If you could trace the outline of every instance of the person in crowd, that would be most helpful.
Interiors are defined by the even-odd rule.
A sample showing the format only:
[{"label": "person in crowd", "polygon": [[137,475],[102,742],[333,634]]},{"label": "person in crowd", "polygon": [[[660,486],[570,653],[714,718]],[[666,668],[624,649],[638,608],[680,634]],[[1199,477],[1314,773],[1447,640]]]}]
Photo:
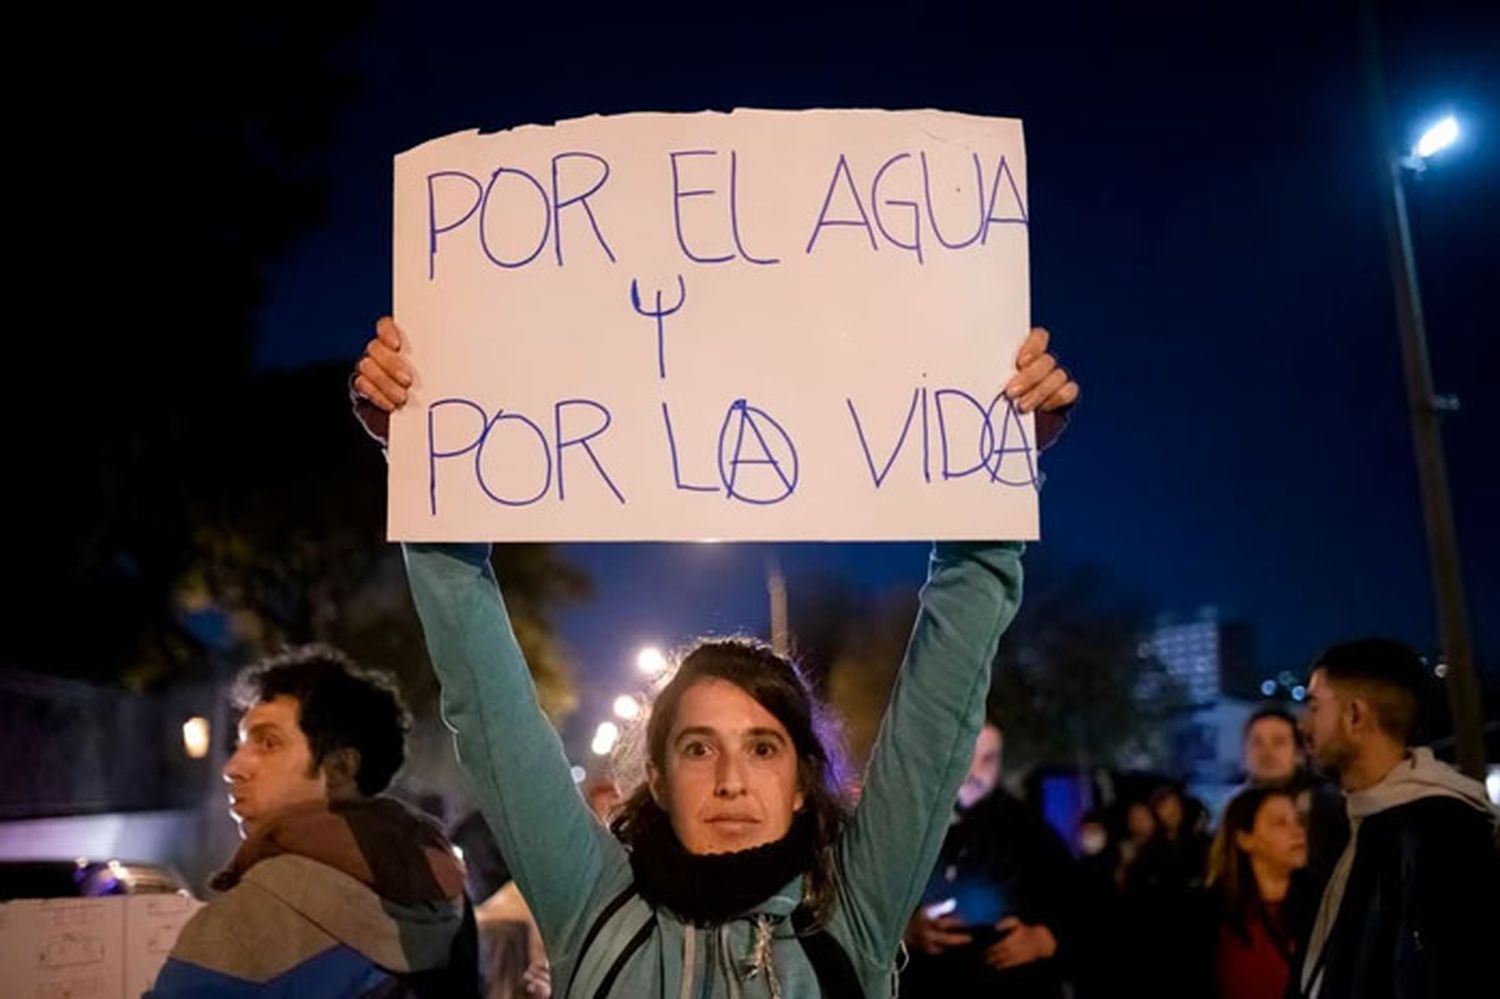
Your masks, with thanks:
[{"label": "person in crowd", "polygon": [[[1079,942],[1070,956],[1069,971],[1075,994],[1083,999],[1114,996],[1121,992],[1129,957],[1121,952],[1126,944],[1122,862],[1122,837],[1116,837],[1110,812],[1096,809],[1085,813],[1081,819],[1078,836],[1080,900]],[[1141,832],[1143,843],[1154,833],[1154,819]],[[1141,811],[1149,820],[1149,809],[1141,802]]]},{"label": "person in crowd", "polygon": [[1242,749],[1243,765],[1248,786],[1285,789],[1293,794],[1308,832],[1308,872],[1319,886],[1325,883],[1348,839],[1348,825],[1342,794],[1334,783],[1308,769],[1297,721],[1286,707],[1269,702],[1253,711],[1242,729]]},{"label": "person in crowd", "polygon": [[1146,801],[1134,800],[1127,803],[1124,812],[1125,835],[1118,845],[1118,865],[1115,872],[1115,882],[1118,890],[1122,895],[1127,891],[1130,870],[1157,836],[1158,825],[1154,812]]},{"label": "person in crowd", "polygon": [[1214,957],[1213,982],[1221,999],[1281,999],[1287,990],[1293,959],[1309,926],[1317,894],[1306,878],[1307,838],[1293,793],[1285,789],[1252,786],[1238,792],[1226,806],[1211,849],[1207,882],[1214,919],[1212,947]]},{"label": "person in crowd", "polygon": [[1123,949],[1135,983],[1161,998],[1198,996],[1204,985],[1206,960],[1201,948],[1185,947],[1183,942],[1199,939],[1203,922],[1203,884],[1206,873],[1208,846],[1206,838],[1196,828],[1198,808],[1187,803],[1181,790],[1170,785],[1157,788],[1150,796],[1149,806],[1157,831],[1141,846],[1126,871],[1124,899],[1125,920]]},{"label": "person in crowd", "polygon": [[476,927],[464,893],[464,871],[451,845],[434,822],[383,793],[403,761],[409,717],[390,676],[363,670],[333,648],[309,645],[266,660],[240,675],[234,702],[241,710],[238,747],[223,769],[231,811],[245,841],[211,885],[221,893],[187,922],[148,996],[157,997],[234,997],[271,992],[279,995],[476,997],[478,993]]},{"label": "person in crowd", "polygon": [[[405,547],[409,579],[460,753],[488,821],[543,933],[555,991],[567,996],[887,996],[903,931],[939,850],[977,738],[999,636],[1015,613],[1021,592],[1020,544],[1000,543],[937,544],[908,650],[872,757],[859,806],[850,813],[816,702],[795,665],[763,644],[746,640],[705,640],[682,657],[645,718],[645,769],[605,829],[592,817],[574,785],[560,742],[542,714],[491,568],[486,545],[412,544]],[[1078,389],[1047,351],[1047,333],[1037,329],[1025,341],[1005,390],[1020,410],[1057,411],[1076,400]],[[394,322],[382,319],[355,376],[353,388],[384,412],[403,405],[414,377]]]},{"label": "person in crowd", "polygon": [[1307,946],[1292,974],[1300,995],[1314,999],[1477,996],[1492,991],[1495,941],[1500,940],[1500,861],[1496,843],[1497,815],[1481,784],[1435,759],[1431,751],[1413,743],[1431,687],[1429,670],[1412,648],[1393,640],[1370,637],[1327,648],[1312,666],[1303,731],[1316,764],[1337,777],[1346,797],[1351,836],[1324,890]]},{"label": "person in crowd", "polygon": [[1071,954],[1077,948],[1081,901],[1078,870],[1064,841],[1042,817],[1000,785],[1004,734],[995,722],[986,722],[977,740],[967,776],[960,787],[953,817],[922,901],[910,919],[905,936],[911,959],[902,975],[903,993],[961,998],[1000,995],[1022,999],[1063,996]]},{"label": "person in crowd", "polygon": [[1167,847],[1169,875],[1187,887],[1199,885],[1203,881],[1209,844],[1204,828],[1206,821],[1206,810],[1201,802],[1187,796],[1175,785],[1166,785],[1152,792],[1150,804],[1158,824],[1157,842]]}]

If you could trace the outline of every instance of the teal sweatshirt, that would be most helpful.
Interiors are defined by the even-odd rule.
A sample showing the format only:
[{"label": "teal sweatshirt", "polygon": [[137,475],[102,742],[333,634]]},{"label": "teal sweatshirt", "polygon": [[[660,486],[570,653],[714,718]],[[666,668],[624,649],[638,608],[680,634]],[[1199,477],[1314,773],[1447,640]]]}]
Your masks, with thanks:
[{"label": "teal sweatshirt", "polygon": [[[633,880],[626,849],[593,816],[574,785],[560,739],[542,713],[489,563],[487,545],[407,545],[409,580],[441,687],[443,712],[490,827],[539,926],[552,966],[553,993],[563,999],[593,999],[632,926],[594,940],[580,963],[584,939],[600,914]],[[1000,636],[1018,608],[1021,591],[1020,543],[935,545],[916,623],[884,723],[875,744],[859,805],[835,848],[840,887],[826,928],[850,957],[868,999],[893,995],[893,969],[902,933],[935,863],[982,721],[992,664]],[[801,899],[798,880],[751,910],[716,927],[696,927],[661,909],[648,936],[615,975],[606,995],[636,999],[808,999],[821,995],[815,973],[791,927],[790,915]]]}]

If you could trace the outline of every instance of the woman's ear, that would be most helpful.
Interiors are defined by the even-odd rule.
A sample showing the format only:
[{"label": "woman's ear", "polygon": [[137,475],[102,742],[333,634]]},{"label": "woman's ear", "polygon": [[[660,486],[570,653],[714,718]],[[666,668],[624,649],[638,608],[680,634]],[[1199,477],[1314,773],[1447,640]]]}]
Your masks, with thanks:
[{"label": "woman's ear", "polygon": [[653,799],[659,808],[666,811],[666,797],[664,783],[660,772],[653,763],[648,762],[646,769],[647,785]]}]

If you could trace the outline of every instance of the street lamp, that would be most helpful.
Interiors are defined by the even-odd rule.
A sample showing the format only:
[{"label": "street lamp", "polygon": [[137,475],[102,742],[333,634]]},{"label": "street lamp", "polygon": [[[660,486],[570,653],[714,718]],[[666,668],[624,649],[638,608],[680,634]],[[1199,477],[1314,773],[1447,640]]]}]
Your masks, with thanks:
[{"label": "street lamp", "polygon": [[771,644],[774,652],[783,657],[789,655],[790,647],[786,583],[778,558],[774,554],[767,559],[766,580],[770,614]]},{"label": "street lamp", "polygon": [[1452,402],[1440,399],[1434,391],[1401,172],[1406,169],[1420,170],[1426,158],[1458,139],[1458,122],[1449,115],[1426,131],[1409,156],[1398,156],[1390,136],[1375,21],[1370,1],[1361,4],[1362,45],[1370,121],[1377,143],[1384,186],[1383,208],[1416,460],[1444,661],[1448,664],[1447,685],[1460,770],[1473,777],[1483,779],[1484,751],[1479,690],[1475,672],[1456,536],[1438,420],[1440,411],[1454,408]]},{"label": "street lamp", "polygon": [[1414,146],[1407,165],[1415,169],[1421,169],[1427,158],[1452,145],[1461,136],[1457,119],[1452,115],[1447,115],[1425,131]]},{"label": "street lamp", "polygon": [[633,721],[641,715],[641,704],[636,697],[626,694],[620,694],[613,702],[613,711],[617,718],[627,721]]}]

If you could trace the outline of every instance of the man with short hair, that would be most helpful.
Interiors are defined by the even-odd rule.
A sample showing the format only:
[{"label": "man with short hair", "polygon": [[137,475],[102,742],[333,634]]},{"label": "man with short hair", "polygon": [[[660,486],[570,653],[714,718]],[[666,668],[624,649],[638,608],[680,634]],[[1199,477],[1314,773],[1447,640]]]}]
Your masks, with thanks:
[{"label": "man with short hair", "polygon": [[1293,795],[1306,829],[1308,840],[1308,873],[1320,893],[1348,840],[1349,832],[1343,796],[1336,786],[1308,769],[1296,718],[1282,704],[1266,703],[1254,710],[1242,729],[1243,764],[1248,785],[1285,790]]},{"label": "man with short hair", "polygon": [[1242,731],[1242,747],[1243,767],[1249,781],[1259,787],[1290,782],[1302,768],[1302,750],[1295,717],[1281,704],[1265,703],[1256,708],[1245,722]]},{"label": "man with short hair", "polygon": [[272,995],[363,996],[476,996],[478,991],[474,921],[465,896],[463,866],[436,824],[382,793],[403,762],[409,717],[390,676],[362,670],[335,649],[308,645],[247,669],[236,686],[235,703],[241,710],[238,748],[224,768],[231,810],[245,842],[211,884],[221,893],[186,924],[151,993],[151,997]]},{"label": "man with short hair", "polygon": [[1410,746],[1429,688],[1427,667],[1412,649],[1394,640],[1365,639],[1331,647],[1313,665],[1303,729],[1316,762],[1337,776],[1346,796],[1352,835],[1325,889],[1310,939],[1294,978],[1301,995],[1313,999],[1476,996],[1500,936],[1500,858],[1494,837],[1497,817],[1480,784],[1435,759],[1429,749]]}]

